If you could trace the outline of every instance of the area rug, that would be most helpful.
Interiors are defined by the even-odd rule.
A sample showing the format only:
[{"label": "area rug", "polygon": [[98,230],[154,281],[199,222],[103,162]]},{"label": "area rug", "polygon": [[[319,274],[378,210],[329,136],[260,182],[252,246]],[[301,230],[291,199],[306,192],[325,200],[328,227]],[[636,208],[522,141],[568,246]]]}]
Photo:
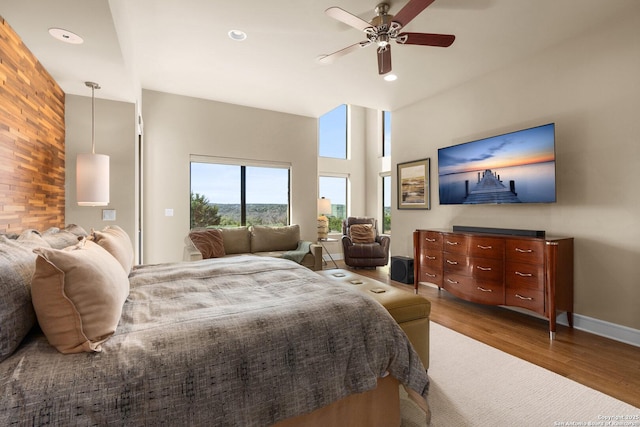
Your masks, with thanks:
[{"label": "area rug", "polygon": [[[614,426],[618,425],[640,426],[640,409],[552,372],[491,347],[435,323],[431,322],[430,337],[430,382],[429,403],[431,410],[431,427],[481,426]],[[426,425],[424,415],[404,393],[401,386],[401,401],[402,427],[421,427]]]}]

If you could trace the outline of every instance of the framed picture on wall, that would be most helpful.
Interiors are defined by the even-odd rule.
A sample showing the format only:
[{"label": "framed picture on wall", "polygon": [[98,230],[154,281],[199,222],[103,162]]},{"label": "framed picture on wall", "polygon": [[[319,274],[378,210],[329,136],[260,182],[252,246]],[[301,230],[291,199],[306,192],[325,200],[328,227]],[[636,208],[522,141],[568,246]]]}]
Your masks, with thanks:
[{"label": "framed picture on wall", "polygon": [[398,201],[397,204],[398,209],[430,209],[430,157],[424,159],[397,164]]}]

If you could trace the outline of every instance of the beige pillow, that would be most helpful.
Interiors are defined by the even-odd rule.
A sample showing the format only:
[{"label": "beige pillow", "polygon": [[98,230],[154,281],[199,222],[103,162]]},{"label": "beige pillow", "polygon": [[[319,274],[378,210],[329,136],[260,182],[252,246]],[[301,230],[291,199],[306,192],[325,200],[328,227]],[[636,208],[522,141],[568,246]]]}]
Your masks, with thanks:
[{"label": "beige pillow", "polygon": [[202,255],[203,259],[225,257],[225,251],[222,232],[218,229],[205,229],[203,230],[194,230],[189,233],[190,238],[195,247],[199,250]]},{"label": "beige pillow", "polygon": [[223,236],[224,247],[226,254],[251,253],[251,234],[247,226],[242,227],[226,228],[219,229]]},{"label": "beige pillow", "polygon": [[355,224],[350,226],[350,236],[353,243],[373,243],[375,240],[375,230],[372,224]]},{"label": "beige pillow", "polygon": [[82,241],[76,245],[63,250],[40,248],[33,250],[38,255],[31,286],[32,299],[38,322],[50,344],[62,353],[72,353],[101,351],[101,344],[114,334],[122,312],[122,308],[129,292],[129,281],[119,262],[105,250],[92,241]]},{"label": "beige pillow", "polygon": [[134,264],[134,252],[132,243],[128,235],[123,229],[116,225],[106,227],[101,231],[93,231],[91,237],[92,240],[106,250],[121,264],[127,275],[131,272]]},{"label": "beige pillow", "polygon": [[295,225],[276,227],[272,227],[255,225],[252,227],[251,246],[251,252],[255,253],[258,252],[281,251],[293,250],[297,249],[298,243],[300,239],[300,230],[299,225]]}]

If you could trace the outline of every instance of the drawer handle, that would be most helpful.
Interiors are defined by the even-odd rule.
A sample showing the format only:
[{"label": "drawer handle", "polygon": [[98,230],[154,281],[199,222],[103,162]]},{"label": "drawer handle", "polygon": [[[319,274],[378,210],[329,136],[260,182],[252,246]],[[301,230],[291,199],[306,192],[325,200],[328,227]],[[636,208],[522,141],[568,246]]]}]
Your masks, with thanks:
[{"label": "drawer handle", "polygon": [[434,260],[437,258],[434,256],[430,256],[426,255],[425,258],[429,260]]},{"label": "drawer handle", "polygon": [[518,294],[515,294],[515,297],[519,299],[528,301],[532,301],[534,299],[531,297],[525,297]]},{"label": "drawer handle", "polygon": [[460,243],[456,242],[447,241],[445,242],[449,245],[454,245],[452,246],[457,245]]},{"label": "drawer handle", "polygon": [[459,263],[456,261],[446,260],[447,263],[451,265],[456,265]]},{"label": "drawer handle", "polygon": [[515,274],[522,277],[532,277],[533,275],[534,274],[528,273],[522,273],[518,271],[515,271]]},{"label": "drawer handle", "polygon": [[428,242],[436,242],[436,240],[434,237],[433,239],[429,238],[426,238],[424,239]]},{"label": "drawer handle", "polygon": [[481,287],[477,287],[477,289],[483,292],[494,292],[490,289],[486,289]]},{"label": "drawer handle", "polygon": [[516,252],[525,253],[531,253],[534,251],[531,249],[521,249],[516,247],[515,250]]},{"label": "drawer handle", "polygon": [[459,284],[459,282],[451,279],[447,279],[447,283],[448,282],[452,284]]},{"label": "drawer handle", "polygon": [[492,269],[493,268],[489,267],[476,266],[477,269],[484,271],[491,271]]},{"label": "drawer handle", "polygon": [[485,250],[492,249],[492,246],[489,246],[477,245],[478,248]]},{"label": "drawer handle", "polygon": [[436,274],[431,274],[427,272],[425,272],[425,275],[429,277],[434,278],[436,277]]}]

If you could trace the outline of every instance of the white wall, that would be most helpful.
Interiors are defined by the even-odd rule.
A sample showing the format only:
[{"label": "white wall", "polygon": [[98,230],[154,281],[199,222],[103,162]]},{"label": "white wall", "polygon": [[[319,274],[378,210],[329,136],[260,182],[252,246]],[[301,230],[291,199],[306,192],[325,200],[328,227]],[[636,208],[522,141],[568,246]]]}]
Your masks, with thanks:
[{"label": "white wall", "polygon": [[[91,97],[65,95],[65,124],[66,128],[65,145],[66,170],[65,185],[66,200],[65,205],[66,224],[78,224],[88,232],[93,228],[99,230],[108,225],[118,225],[128,233],[134,245],[136,233],[135,204],[135,183],[136,117],[134,104],[100,99],[95,99],[95,137],[96,153],[110,155],[110,204],[105,207],[78,207],[76,195],[76,158],[78,153],[91,153]],[[116,221],[102,221],[102,209],[116,209]]]},{"label": "white wall", "polygon": [[[300,225],[302,239],[316,240],[317,172],[317,119],[152,91],[144,90],[142,108],[144,121],[143,180],[144,214],[143,240],[144,263],[152,263],[178,261],[182,260],[183,240],[189,231],[190,219],[190,154],[291,163],[291,223]],[[173,209],[174,216],[165,216],[165,209]]]},{"label": "white wall", "polygon": [[[575,240],[575,310],[578,314],[640,330],[640,277],[637,272],[637,264],[640,259],[640,192],[637,187],[637,173],[640,163],[640,16],[636,14],[600,28],[506,68],[393,113],[393,164],[425,157],[432,158],[432,209],[428,211],[398,211],[393,207],[392,219],[393,227],[392,254],[412,256],[411,231],[420,228],[449,228],[453,225],[465,225],[546,230],[548,234],[573,236]],[[548,122],[556,122],[557,180],[557,204],[511,206],[439,206],[437,185],[437,148]]]}]

